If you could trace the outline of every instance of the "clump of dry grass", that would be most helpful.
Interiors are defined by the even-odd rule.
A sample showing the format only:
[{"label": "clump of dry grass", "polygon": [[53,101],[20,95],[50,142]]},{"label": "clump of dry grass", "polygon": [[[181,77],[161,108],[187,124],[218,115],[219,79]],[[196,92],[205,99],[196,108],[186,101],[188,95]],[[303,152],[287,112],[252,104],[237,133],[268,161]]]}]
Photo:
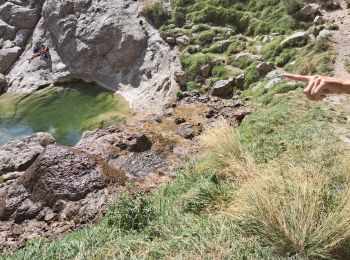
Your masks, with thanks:
[{"label": "clump of dry grass", "polygon": [[210,169],[214,169],[218,171],[226,177],[235,181],[238,182],[245,180],[256,173],[256,169],[252,159],[243,149],[240,143],[238,134],[235,128],[231,126],[224,120],[217,123],[203,133],[200,137],[200,146],[210,154],[210,159],[206,160],[206,164]]},{"label": "clump of dry grass", "polygon": [[250,231],[264,239],[280,253],[284,255],[296,255],[314,258],[335,258],[335,252],[340,253],[347,250],[344,244],[350,240],[350,189],[348,184],[340,190],[334,187],[332,180],[329,176],[322,174],[317,175],[305,172],[294,172],[292,168],[287,175],[265,175],[250,181],[243,185],[237,195],[239,199],[232,205],[231,215],[242,223],[245,229]]},{"label": "clump of dry grass", "polygon": [[159,0],[146,0],[144,4],[140,6],[139,11],[139,13],[146,17],[150,19],[153,24],[157,27],[159,27],[165,23],[170,18],[170,14]]}]

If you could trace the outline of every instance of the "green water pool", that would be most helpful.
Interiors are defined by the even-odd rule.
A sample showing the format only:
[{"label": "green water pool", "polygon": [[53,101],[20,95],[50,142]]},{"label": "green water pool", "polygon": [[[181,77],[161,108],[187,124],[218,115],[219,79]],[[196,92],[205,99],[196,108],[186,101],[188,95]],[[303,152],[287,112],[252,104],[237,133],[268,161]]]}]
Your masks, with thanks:
[{"label": "green water pool", "polygon": [[81,82],[77,82],[59,86],[49,87],[32,94],[22,94],[6,93],[0,96],[0,145],[9,141],[15,139],[30,135],[36,132],[49,132],[53,134],[58,143],[71,146],[77,143],[80,138],[83,131],[93,129],[107,127],[115,123],[124,123],[130,114],[130,111],[126,102],[122,97],[111,92],[106,91],[95,85]]}]

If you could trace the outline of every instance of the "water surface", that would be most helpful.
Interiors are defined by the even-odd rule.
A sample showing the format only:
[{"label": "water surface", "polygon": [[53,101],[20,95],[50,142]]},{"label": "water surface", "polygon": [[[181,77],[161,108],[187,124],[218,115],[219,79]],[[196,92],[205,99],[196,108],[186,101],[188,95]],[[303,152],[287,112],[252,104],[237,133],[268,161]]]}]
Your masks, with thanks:
[{"label": "water surface", "polygon": [[130,113],[126,102],[120,96],[96,86],[92,84],[78,82],[63,86],[49,87],[32,94],[20,94],[6,93],[0,97],[0,144],[38,132],[49,132],[53,134],[58,143],[71,146],[77,143],[81,136],[82,132],[86,130],[106,127],[115,123],[124,123],[127,117]]}]

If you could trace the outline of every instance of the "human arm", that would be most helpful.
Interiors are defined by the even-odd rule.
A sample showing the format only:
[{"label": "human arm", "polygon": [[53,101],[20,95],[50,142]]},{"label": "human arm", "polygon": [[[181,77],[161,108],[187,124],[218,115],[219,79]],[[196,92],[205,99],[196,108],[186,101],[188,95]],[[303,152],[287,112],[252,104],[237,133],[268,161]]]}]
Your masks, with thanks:
[{"label": "human arm", "polygon": [[327,94],[350,94],[350,81],[346,81],[335,77],[319,76],[320,75],[314,76],[307,76],[285,73],[284,77],[292,80],[302,82],[309,85],[303,90],[305,94],[310,100],[317,101],[321,100],[325,98]]}]

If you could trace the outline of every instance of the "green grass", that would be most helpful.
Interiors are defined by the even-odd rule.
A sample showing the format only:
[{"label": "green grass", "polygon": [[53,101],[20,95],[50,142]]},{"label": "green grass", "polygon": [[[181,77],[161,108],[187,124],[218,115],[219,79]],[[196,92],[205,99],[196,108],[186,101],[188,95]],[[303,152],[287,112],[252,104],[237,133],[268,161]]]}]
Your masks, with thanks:
[{"label": "green grass", "polygon": [[211,62],[212,58],[210,55],[206,54],[193,54],[195,55],[190,55],[184,56],[186,55],[181,56],[181,63],[187,74],[188,80],[190,81],[194,81],[196,77],[199,73],[202,65],[207,64]]},{"label": "green grass", "polygon": [[[280,84],[266,92],[251,98],[256,111],[239,127],[239,140],[233,129],[229,127],[204,134],[200,141],[208,154],[196,162],[186,162],[176,170],[177,178],[153,194],[137,194],[129,192],[124,194],[116,205],[111,207],[106,216],[100,223],[67,235],[63,238],[47,243],[39,239],[30,240],[26,248],[11,255],[4,256],[4,259],[55,259],[211,259],[283,259],[336,258],[349,249],[344,242],[349,234],[336,230],[348,230],[346,218],[342,211],[348,201],[342,201],[347,179],[343,172],[338,159],[341,152],[327,122],[326,116],[317,104],[310,103],[298,93],[282,94],[290,90],[288,86]],[[279,223],[275,223],[276,218],[287,222],[288,232],[282,235]],[[305,193],[301,185],[306,185],[319,193]],[[304,238],[303,224],[307,220],[309,236]],[[294,218],[301,215],[300,202],[305,210],[304,220]],[[273,96],[268,103],[261,102],[263,96]],[[254,175],[258,178],[259,185],[250,183],[255,181]],[[274,218],[270,218],[263,212],[270,212]],[[304,198],[315,198],[315,203]],[[316,180],[328,181],[327,185]],[[324,212],[318,207],[327,208]],[[318,216],[326,221],[320,222]],[[271,223],[267,226],[262,224]]]}]

